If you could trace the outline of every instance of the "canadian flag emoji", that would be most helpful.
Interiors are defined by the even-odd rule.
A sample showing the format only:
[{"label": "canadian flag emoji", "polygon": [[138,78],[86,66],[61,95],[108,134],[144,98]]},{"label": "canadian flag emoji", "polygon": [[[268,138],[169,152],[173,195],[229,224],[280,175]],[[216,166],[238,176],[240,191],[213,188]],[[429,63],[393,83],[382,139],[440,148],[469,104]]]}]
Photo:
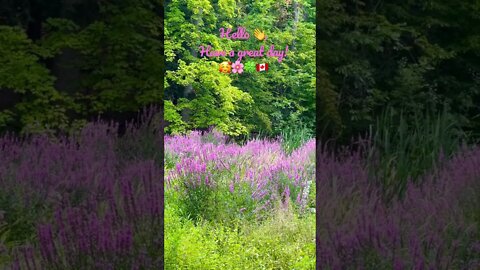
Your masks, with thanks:
[{"label": "canadian flag emoji", "polygon": [[262,63],[260,64],[256,64],[256,70],[259,71],[267,71],[268,69],[268,63]]}]

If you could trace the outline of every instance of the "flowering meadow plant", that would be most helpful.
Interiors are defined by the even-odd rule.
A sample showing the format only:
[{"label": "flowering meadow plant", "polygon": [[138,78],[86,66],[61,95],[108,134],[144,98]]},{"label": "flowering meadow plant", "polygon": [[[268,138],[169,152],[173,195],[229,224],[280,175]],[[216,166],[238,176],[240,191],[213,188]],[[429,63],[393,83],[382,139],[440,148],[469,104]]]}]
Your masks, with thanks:
[{"label": "flowering meadow plant", "polygon": [[428,172],[414,184],[410,180],[403,198],[385,199],[382,187],[372,184],[379,182],[370,178],[362,153],[358,151],[348,151],[343,155],[335,155],[319,146],[317,152],[318,185],[317,194],[319,205],[318,213],[320,222],[317,227],[320,240],[318,261],[322,269],[480,269],[480,216],[479,212],[480,176],[480,148],[465,149],[450,159],[443,158],[438,169]]},{"label": "flowering meadow plant", "polygon": [[[167,156],[175,157],[179,160],[174,169],[168,171],[166,177],[168,187],[172,188],[187,187],[184,191],[191,191],[203,185],[213,190],[228,190],[234,197],[236,193],[250,192],[249,202],[255,205],[253,212],[259,212],[271,209],[278,201],[287,204],[292,203],[302,211],[309,207],[313,207],[313,201],[308,202],[308,195],[314,182],[314,159],[315,143],[312,139],[289,155],[284,152],[280,141],[274,140],[252,140],[243,145],[233,143],[227,144],[225,137],[215,131],[211,134],[203,135],[199,132],[192,132],[188,135],[178,136],[166,136],[165,141]],[[214,140],[206,141],[205,136],[210,136]],[[238,205],[239,209],[229,209],[240,211],[243,207]],[[186,194],[187,200],[190,195]]]},{"label": "flowering meadow plant", "polygon": [[[159,191],[161,186],[161,171],[157,163],[151,159],[127,158],[119,152],[121,139],[116,134],[117,126],[98,123],[86,126],[80,134],[67,138],[32,137],[21,140],[6,136],[0,139],[0,208],[5,214],[0,231],[0,245],[6,249],[5,255],[0,256],[0,268],[26,269],[157,269],[160,264],[160,218],[161,204]],[[150,146],[159,149],[158,144]]]}]

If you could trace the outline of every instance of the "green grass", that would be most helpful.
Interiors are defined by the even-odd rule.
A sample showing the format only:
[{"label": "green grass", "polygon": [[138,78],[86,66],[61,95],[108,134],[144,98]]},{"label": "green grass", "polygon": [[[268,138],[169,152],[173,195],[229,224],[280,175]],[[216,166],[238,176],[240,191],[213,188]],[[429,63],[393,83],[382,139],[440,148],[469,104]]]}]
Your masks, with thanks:
[{"label": "green grass", "polygon": [[255,222],[238,220],[234,226],[213,222],[207,222],[195,223],[183,217],[177,213],[175,206],[167,205],[165,209],[165,269],[194,269],[198,270],[211,269],[315,269],[315,244],[314,240],[315,222],[314,214],[301,218],[297,216],[290,210],[280,210],[274,213],[262,222]]}]

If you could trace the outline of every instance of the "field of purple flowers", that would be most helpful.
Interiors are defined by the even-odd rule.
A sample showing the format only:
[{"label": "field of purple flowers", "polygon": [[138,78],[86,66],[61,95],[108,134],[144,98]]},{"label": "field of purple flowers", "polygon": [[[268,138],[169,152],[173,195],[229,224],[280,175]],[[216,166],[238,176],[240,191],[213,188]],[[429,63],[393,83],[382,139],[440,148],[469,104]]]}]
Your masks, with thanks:
[{"label": "field of purple flowers", "polygon": [[[366,151],[349,149],[335,154],[310,139],[292,151],[286,151],[282,140],[250,140],[243,144],[229,143],[223,135],[213,131],[203,134],[194,131],[187,135],[167,136],[165,140],[166,183],[165,252],[165,269],[313,269],[315,260],[314,219],[315,192],[318,204],[318,259],[321,269],[480,269],[480,148],[465,146],[451,156],[441,156],[438,164],[415,179],[409,179],[401,197],[386,196],[375,160],[367,159]],[[0,137],[0,269],[158,269],[160,262],[160,185],[159,136],[147,127],[130,127],[122,138],[117,135],[115,125],[98,123],[88,125],[78,134],[61,138],[38,136],[21,139],[11,136]],[[315,152],[317,157],[316,167],[319,185],[315,186]]]},{"label": "field of purple flowers", "polygon": [[[311,139],[287,155],[280,140],[252,139],[243,144],[227,143],[227,138],[218,132],[212,131],[207,133],[192,132],[187,135],[169,136],[165,137],[166,166],[166,269],[312,269],[314,265],[314,213],[315,177],[314,166],[315,140]],[[267,232],[264,239],[249,231],[258,231]],[[293,231],[285,230],[285,223],[294,226]],[[273,214],[285,216],[281,222]],[[200,234],[192,239],[191,234]],[[281,239],[288,235],[293,238]]]},{"label": "field of purple flowers", "polygon": [[[234,196],[248,192],[250,196],[243,198],[245,205],[238,205],[239,209],[230,209],[245,212],[258,212],[265,211],[274,206],[278,201],[288,205],[291,201],[301,210],[314,207],[313,201],[308,201],[311,188],[315,181],[314,176],[314,164],[315,142],[313,138],[287,156],[280,141],[258,140],[250,140],[246,144],[226,143],[227,138],[220,133],[214,131],[203,136],[200,132],[192,132],[185,136],[169,136],[165,138],[166,159],[173,165],[166,176],[167,187],[181,189],[186,192],[187,196],[202,188],[214,190],[225,188]],[[205,213],[192,213],[197,214],[205,215]]]},{"label": "field of purple flowers", "polygon": [[[480,147],[470,148],[465,147],[451,158],[441,157],[438,167],[427,172],[413,183],[413,179],[409,179],[405,193],[401,198],[386,198],[383,187],[373,184],[383,179],[375,179],[367,168],[362,151],[347,151],[343,154],[334,155],[318,144],[317,153],[317,169],[319,174],[317,196],[321,211],[317,212],[320,222],[317,226],[319,239],[319,261],[321,269],[473,269],[480,269]],[[370,166],[371,170],[379,170],[380,166]]]},{"label": "field of purple flowers", "polygon": [[[415,178],[408,178],[403,192],[394,195],[385,188],[384,174],[378,172],[381,162],[367,156],[373,151],[367,147],[356,150],[349,149],[335,154],[318,145],[317,153],[319,221],[317,225],[319,241],[319,266],[325,269],[480,269],[480,148],[465,146],[450,157],[441,156],[436,165]],[[181,194],[177,200],[167,201],[167,208],[175,202],[181,214],[190,219],[216,222],[217,226],[223,226],[236,219],[251,221],[268,220],[267,215],[278,205],[285,210],[285,204],[291,204],[297,214],[306,215],[313,206],[314,189],[312,155],[315,144],[312,139],[289,155],[283,150],[281,141],[251,140],[244,145],[228,144],[220,134],[211,133],[203,136],[195,132],[187,136],[174,136],[166,139],[168,189]],[[314,269],[310,263],[298,264],[293,257],[290,262],[279,260],[271,263],[280,269]],[[247,259],[237,261],[236,265],[252,260],[252,255],[243,250],[235,250]],[[305,254],[308,245],[306,241],[296,252]],[[258,257],[255,265],[269,265]],[[199,240],[197,249],[202,249],[206,243]],[[231,266],[225,261],[218,266]],[[203,264],[198,269],[210,269]],[[249,237],[241,234],[230,237]],[[210,251],[213,255],[220,247]],[[242,240],[232,240],[247,245]],[[265,249],[268,258],[273,257]]]},{"label": "field of purple flowers", "polygon": [[0,137],[0,269],[158,269],[160,262],[160,199],[161,172],[158,161],[153,153],[159,152],[158,136],[145,130],[131,128],[124,137],[118,138],[116,125],[97,123],[86,126],[79,134],[65,138],[49,138],[45,136],[37,136],[21,140],[11,136]]}]

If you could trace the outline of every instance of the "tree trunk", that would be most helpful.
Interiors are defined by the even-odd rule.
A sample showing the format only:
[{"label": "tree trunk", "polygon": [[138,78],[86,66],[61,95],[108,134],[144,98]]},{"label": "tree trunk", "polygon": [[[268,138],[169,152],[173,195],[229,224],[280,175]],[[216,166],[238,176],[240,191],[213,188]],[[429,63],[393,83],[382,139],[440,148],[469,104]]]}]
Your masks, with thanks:
[{"label": "tree trunk", "polygon": [[[294,20],[293,21],[293,35],[296,36],[297,32],[297,28],[300,16],[300,5],[298,2],[298,0],[294,0],[293,3]],[[291,46],[293,51],[294,49],[295,51],[295,42],[296,40],[294,39]]]}]

